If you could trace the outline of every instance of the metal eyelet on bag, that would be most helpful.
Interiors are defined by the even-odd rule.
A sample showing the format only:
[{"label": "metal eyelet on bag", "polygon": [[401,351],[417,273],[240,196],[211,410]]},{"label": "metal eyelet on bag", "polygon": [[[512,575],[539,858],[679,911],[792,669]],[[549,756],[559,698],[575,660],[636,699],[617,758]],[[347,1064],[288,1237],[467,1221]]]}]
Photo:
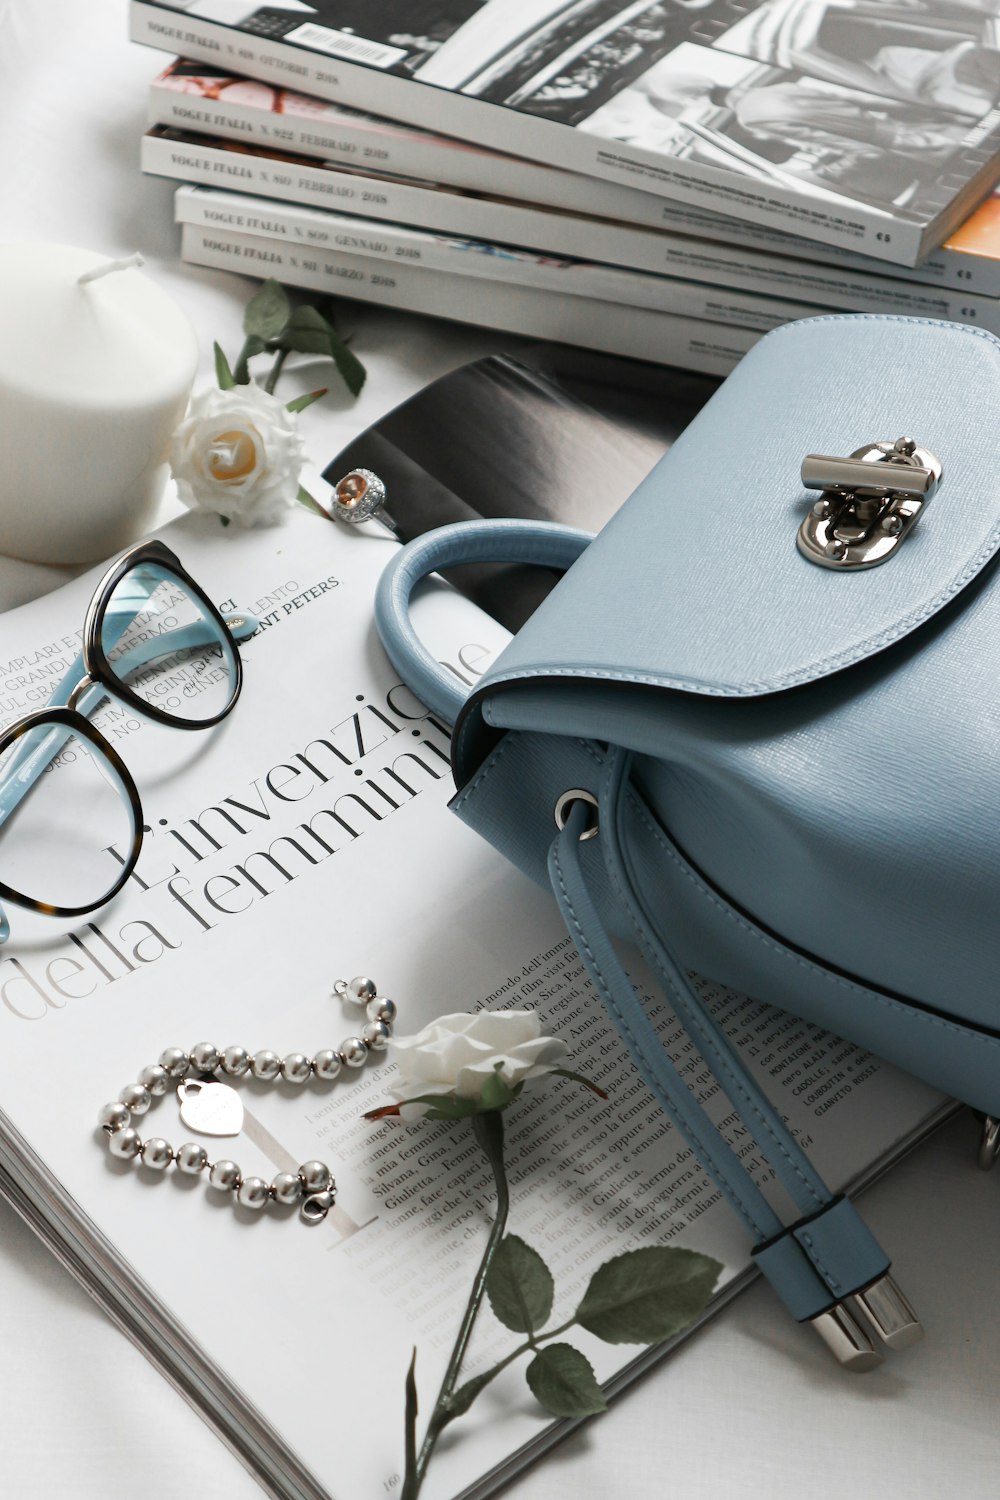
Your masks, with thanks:
[{"label": "metal eyelet on bag", "polygon": [[595,809],[595,813],[590,824],[580,836],[580,842],[594,838],[598,832],[599,825],[596,813],[599,805],[596,797],[586,789],[575,788],[566,791],[558,798],[554,810],[554,817],[557,828],[562,831],[567,821],[571,807],[577,801],[585,802]]},{"label": "metal eyelet on bag", "polygon": [[811,453],[802,461],[801,478],[804,487],[824,491],[798,529],[797,548],[811,562],[829,569],[852,571],[878,565],[892,556],[918,521],[942,477],[942,465],[933,453],[918,446],[913,439],[903,437],[894,442],[880,441],[855,450],[848,458]]}]

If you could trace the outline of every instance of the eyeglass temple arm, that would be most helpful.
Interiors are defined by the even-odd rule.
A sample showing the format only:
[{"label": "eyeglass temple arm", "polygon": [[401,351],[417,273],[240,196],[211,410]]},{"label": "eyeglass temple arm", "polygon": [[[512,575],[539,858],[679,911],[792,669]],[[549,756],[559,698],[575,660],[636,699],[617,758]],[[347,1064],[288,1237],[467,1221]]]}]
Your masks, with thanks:
[{"label": "eyeglass temple arm", "polygon": [[[163,656],[204,644],[211,644],[215,637],[207,622],[199,621],[191,625],[166,632],[133,648],[116,662],[116,671],[123,676]],[[66,706],[86,672],[82,651],[77,656],[47,702],[46,707]],[[103,632],[105,647],[113,646],[135,618],[138,608],[111,612],[105,615]],[[240,611],[223,617],[234,639],[240,642],[248,639],[258,627],[258,618]]]},{"label": "eyeglass temple arm", "polygon": [[[15,752],[0,779],[0,825],[11,814],[33,784],[60,752],[73,732],[62,725],[39,729],[43,737],[37,743],[32,733],[24,736],[23,749]],[[208,623],[199,621],[164,633],[135,647],[119,659],[115,668],[124,676],[161,657],[212,642],[216,636]],[[80,652],[46,703],[46,708],[65,707],[85,674],[84,659]],[[110,645],[119,639],[135,616],[135,609],[110,613],[105,616],[105,642]],[[223,617],[235,640],[246,640],[257,628],[257,618],[242,612]],[[79,712],[88,717],[108,693],[99,681],[86,690],[76,705]],[[112,622],[112,633],[106,629]]]}]

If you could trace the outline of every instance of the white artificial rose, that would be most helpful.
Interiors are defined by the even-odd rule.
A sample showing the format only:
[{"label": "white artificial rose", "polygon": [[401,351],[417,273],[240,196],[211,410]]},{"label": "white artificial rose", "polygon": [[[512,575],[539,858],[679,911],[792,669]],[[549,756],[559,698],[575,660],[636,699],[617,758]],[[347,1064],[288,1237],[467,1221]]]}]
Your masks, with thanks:
[{"label": "white artificial rose", "polygon": [[530,1081],[565,1066],[568,1046],[557,1037],[543,1035],[539,1018],[534,1011],[517,1010],[492,1012],[485,1010],[473,1015],[462,1013],[439,1017],[414,1036],[393,1038],[389,1046],[398,1066],[398,1078],[393,1081],[392,1092],[402,1103],[400,1113],[404,1119],[420,1118],[427,1106],[405,1104],[418,1095],[438,1094],[479,1101],[485,1081],[499,1068],[502,1079],[510,1087]]},{"label": "white artificial rose", "polygon": [[294,417],[279,399],[252,382],[229,390],[212,389],[193,398],[188,414],[172,437],[169,460],[180,500],[190,508],[209,511],[248,527],[275,523],[296,500],[305,449]]}]

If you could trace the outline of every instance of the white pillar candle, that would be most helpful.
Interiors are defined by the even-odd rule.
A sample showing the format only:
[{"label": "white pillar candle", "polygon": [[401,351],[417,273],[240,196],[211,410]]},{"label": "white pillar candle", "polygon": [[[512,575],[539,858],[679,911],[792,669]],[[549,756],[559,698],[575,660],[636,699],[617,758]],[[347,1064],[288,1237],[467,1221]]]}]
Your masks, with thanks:
[{"label": "white pillar candle", "polygon": [[149,529],[166,480],[165,460],[169,438],[184,414],[197,364],[197,342],[189,319],[167,294],[130,262],[113,262],[93,252],[64,246],[0,244],[0,553],[36,562],[79,564],[103,559]]}]

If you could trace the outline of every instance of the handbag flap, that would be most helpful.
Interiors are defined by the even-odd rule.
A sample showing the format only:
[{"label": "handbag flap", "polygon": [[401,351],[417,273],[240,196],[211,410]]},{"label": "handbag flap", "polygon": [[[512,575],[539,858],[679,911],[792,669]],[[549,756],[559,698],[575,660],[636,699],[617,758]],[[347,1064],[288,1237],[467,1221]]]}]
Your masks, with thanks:
[{"label": "handbag flap", "polygon": [[[1000,545],[1000,341],[976,328],[924,320],[873,316],[830,316],[786,324],[759,342],[508,646],[469,700],[462,722],[480,718],[475,708],[512,685],[564,678],[648,686],[737,699],[779,692],[843,670],[894,644],[939,611],[982,570]],[[847,455],[867,444],[909,436],[940,459],[944,475],[919,521],[884,564],[854,572],[815,565],[798,552],[796,532],[817,496],[803,488],[799,467],[808,453]]]}]

